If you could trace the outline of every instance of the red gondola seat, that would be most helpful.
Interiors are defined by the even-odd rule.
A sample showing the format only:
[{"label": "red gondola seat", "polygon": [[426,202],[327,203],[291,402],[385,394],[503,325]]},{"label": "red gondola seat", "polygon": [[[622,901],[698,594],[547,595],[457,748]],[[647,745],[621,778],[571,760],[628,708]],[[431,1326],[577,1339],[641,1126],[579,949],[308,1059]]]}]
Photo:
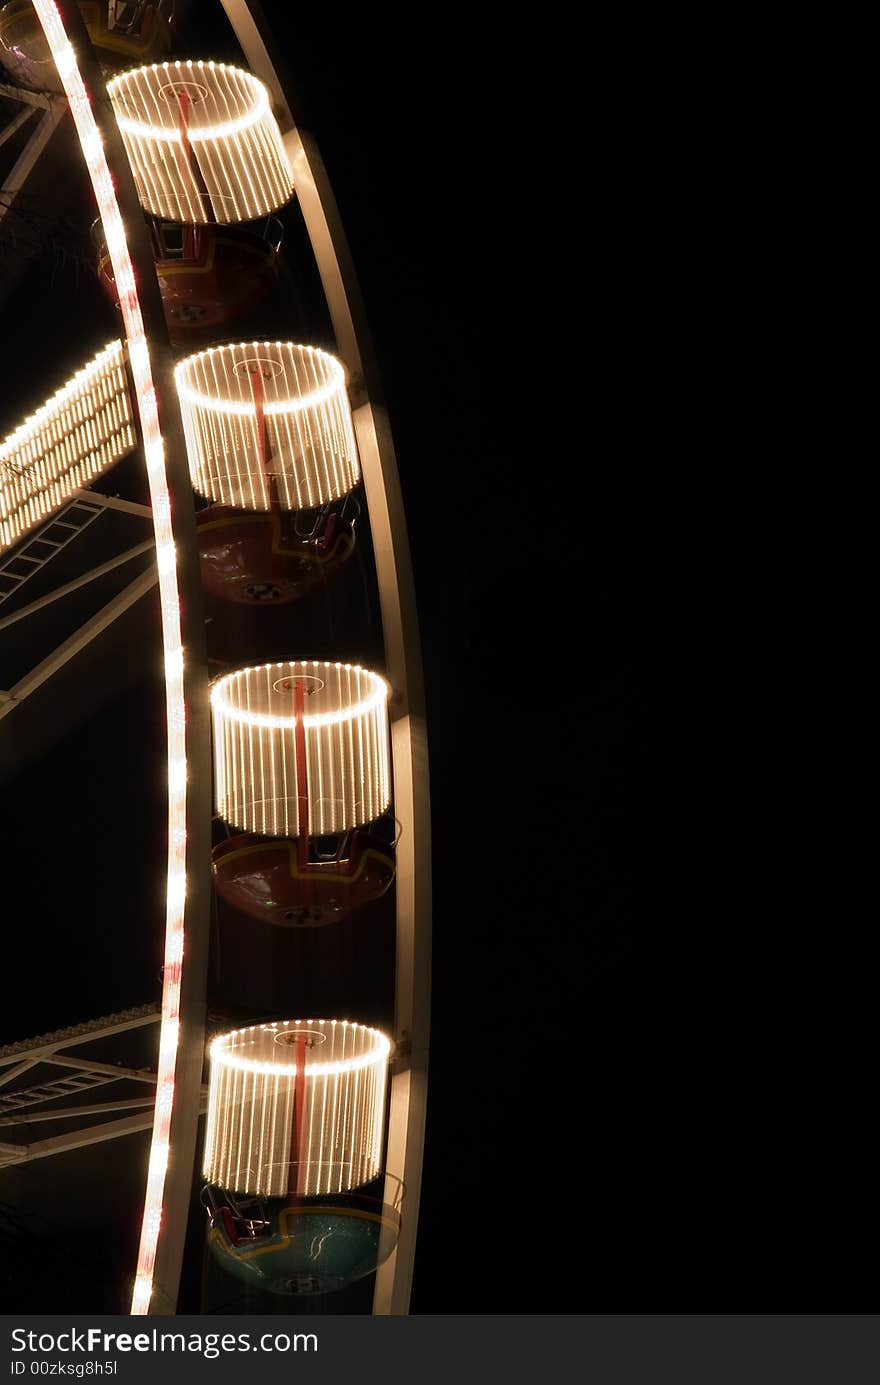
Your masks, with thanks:
[{"label": "red gondola seat", "polygon": [[347,919],[355,909],[382,896],[389,888],[396,872],[392,848],[381,837],[357,828],[343,837],[333,858],[310,863],[304,872],[299,868],[296,840],[243,834],[228,838],[213,849],[213,874],[216,891],[227,904],[257,919],[284,927],[315,927]]}]

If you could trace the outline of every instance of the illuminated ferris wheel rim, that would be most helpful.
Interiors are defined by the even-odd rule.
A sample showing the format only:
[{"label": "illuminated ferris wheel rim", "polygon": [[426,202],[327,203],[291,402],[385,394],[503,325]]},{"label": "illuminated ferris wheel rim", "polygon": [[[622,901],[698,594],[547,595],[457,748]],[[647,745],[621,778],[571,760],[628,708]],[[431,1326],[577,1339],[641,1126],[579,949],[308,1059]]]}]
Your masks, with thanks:
[{"label": "illuminated ferris wheel rim", "polygon": [[[285,111],[284,154],[303,176],[300,197],[309,237],[320,270],[341,356],[360,385],[354,423],[358,446],[367,453],[365,485],[372,526],[388,672],[397,693],[394,724],[394,764],[402,770],[398,810],[409,826],[401,857],[397,895],[398,925],[395,1032],[406,1036],[406,1061],[393,1077],[388,1146],[417,1201],[424,1120],[430,942],[430,863],[426,748],[417,629],[409,554],[393,448],[382,406],[370,403],[372,366],[362,362],[362,347],[368,339],[341,229],[316,153]],[[178,1226],[187,1140],[199,1117],[190,1064],[183,1063],[185,1081],[175,1102],[178,1040],[188,1035],[188,1052],[201,1023],[184,997],[189,1015],[168,1012],[163,1021],[155,1118],[175,1107],[174,1122],[164,1135],[154,1129],[133,1313],[173,1311],[179,1276]],[[117,209],[111,167],[120,167],[119,140],[108,111],[98,114],[114,156],[106,163],[97,126],[79,140],[99,196],[111,208],[115,223],[107,247],[127,256],[127,236]],[[245,0],[221,0],[249,63],[262,73],[274,101],[284,107],[283,93]],[[415,1210],[404,1244],[376,1281],[380,1301],[399,1305],[376,1308],[377,1312],[406,1312],[412,1268]],[[66,14],[72,32],[83,30],[73,1],[35,0],[43,22],[59,24],[55,58],[63,79],[81,83],[76,53],[66,37],[61,16]],[[157,466],[163,438],[154,425],[162,387],[150,386],[148,339],[129,336],[130,358],[140,402],[149,421]],[[179,990],[185,956],[190,970],[200,945],[196,912],[193,938],[166,940],[166,984]],[[176,571],[191,568],[198,553],[167,539],[159,545],[159,574],[169,587]],[[184,917],[186,869],[169,875],[168,916]],[[132,270],[113,268],[121,300],[130,300],[139,313],[137,287]],[[169,791],[186,800],[186,758],[169,764]],[[183,649],[171,648],[166,658],[166,678],[178,686],[184,673]],[[185,825],[169,838],[183,865],[187,834]],[[119,201],[131,227],[137,206],[129,191]],[[92,54],[90,91],[100,94],[104,84]],[[154,505],[154,522],[167,524],[169,506],[165,499]],[[68,99],[90,115],[89,90]],[[182,733],[186,719],[169,716],[169,735]],[[169,612],[185,615],[185,603],[167,602]],[[247,115],[248,128],[262,116]],[[222,124],[213,133],[229,137]]]}]

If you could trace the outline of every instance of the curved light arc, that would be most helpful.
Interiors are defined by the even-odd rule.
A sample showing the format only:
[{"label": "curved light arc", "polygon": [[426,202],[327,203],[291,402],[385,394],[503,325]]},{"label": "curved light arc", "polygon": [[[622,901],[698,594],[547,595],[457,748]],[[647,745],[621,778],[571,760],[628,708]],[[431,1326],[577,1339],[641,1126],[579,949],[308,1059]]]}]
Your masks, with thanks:
[{"label": "curved light arc", "polygon": [[55,0],[34,0],[34,5],[62,82],[97,202],[120,302],[141,425],[156,542],[165,670],[168,749],[168,820],[169,830],[162,1013],[155,1107],[143,1221],[131,1310],[133,1316],[149,1312],[168,1161],[180,1021],[180,997],[184,942],[184,909],[186,893],[186,828],[187,816],[186,751],[180,599],[164,443],[159,419],[156,387],[128,241],[100,133],[76,55]]}]

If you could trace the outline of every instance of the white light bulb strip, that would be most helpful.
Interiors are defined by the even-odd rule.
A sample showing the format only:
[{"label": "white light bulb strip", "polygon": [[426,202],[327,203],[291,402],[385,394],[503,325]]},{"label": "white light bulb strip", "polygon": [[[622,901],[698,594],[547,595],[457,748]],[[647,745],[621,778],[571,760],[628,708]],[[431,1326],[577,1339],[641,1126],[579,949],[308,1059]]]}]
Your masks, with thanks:
[{"label": "white light bulb strip", "polygon": [[[228,1190],[253,1195],[283,1197],[294,1188],[300,1195],[313,1196],[343,1192],[366,1183],[380,1172],[387,1068],[391,1047],[388,1037],[375,1029],[345,1021],[307,1019],[275,1022],[234,1031],[218,1037],[210,1047],[211,1069],[203,1171],[207,1180]],[[301,1123],[297,1122],[296,1101],[298,1069],[293,1059],[296,1035],[306,1035]]]},{"label": "white light bulb strip", "polygon": [[303,723],[308,791],[308,834],[316,836],[340,832],[371,821],[383,814],[390,801],[390,755],[387,704],[389,687],[382,677],[358,666],[312,661],[292,661],[241,669],[216,681],[211,696],[214,739],[215,805],[218,814],[240,830],[280,837],[299,837],[297,738],[293,686],[300,680],[306,689]]},{"label": "white light bulb strip", "polygon": [[[191,224],[232,223],[252,220],[278,209],[288,201],[293,191],[293,176],[271,108],[268,90],[253,74],[226,64],[187,60],[142,67],[121,74],[108,82],[108,90],[130,161],[142,206],[152,214]],[[186,97],[185,136],[181,129],[178,94]]]},{"label": "white light bulb strip", "polygon": [[70,499],[76,488],[84,487],[136,447],[136,441],[121,341],[109,344],[34,413],[0,443],[0,552],[19,541],[38,523]]},{"label": "white light bulb strip", "polygon": [[147,1314],[150,1303],[158,1238],[161,1225],[175,1082],[181,978],[184,949],[184,903],[186,888],[186,749],[180,605],[164,448],[149,352],[126,235],[103,145],[74,51],[54,0],[33,0],[64,88],[98,205],[124,323],[142,433],[156,541],[165,665],[169,784],[168,807],[169,836],[165,936],[165,959],[156,1099],[141,1238],[131,1311],[135,1315]]},{"label": "white light bulb strip", "polygon": [[[348,493],[359,482],[360,470],[343,367],[333,356],[318,348],[287,342],[261,342],[222,345],[188,356],[174,368],[184,425],[191,478],[197,491],[213,501],[248,510],[269,510],[274,498],[283,510],[303,510],[326,504]],[[255,398],[255,382],[261,391],[259,410]]]}]

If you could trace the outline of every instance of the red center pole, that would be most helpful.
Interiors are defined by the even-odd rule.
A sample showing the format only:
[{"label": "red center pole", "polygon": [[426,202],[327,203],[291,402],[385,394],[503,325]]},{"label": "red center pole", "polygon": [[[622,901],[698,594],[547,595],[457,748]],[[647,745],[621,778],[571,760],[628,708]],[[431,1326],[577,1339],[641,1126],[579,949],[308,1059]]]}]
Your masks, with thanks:
[{"label": "red center pole", "polygon": [[309,808],[308,775],[306,753],[306,739],[304,721],[305,683],[298,679],[294,685],[295,749],[298,813],[297,857],[299,870],[301,875],[307,874],[310,853],[309,828]]},{"label": "red center pole", "polygon": [[262,371],[258,365],[251,373],[253,398],[255,407],[257,444],[261,468],[264,475],[270,510],[280,509],[274,477],[269,474],[268,468],[270,457],[265,412],[265,389]]},{"label": "red center pole", "polygon": [[[189,114],[191,102],[189,94],[185,89],[177,92],[178,110],[178,125],[181,143],[181,175],[185,183],[189,182],[195,197],[200,198],[191,165],[191,148],[188,137]],[[195,231],[193,225],[185,225],[183,233],[183,259],[192,259],[195,255]]]},{"label": "red center pole", "polygon": [[291,1133],[291,1167],[288,1181],[290,1194],[301,1194],[305,1178],[303,1152],[303,1138],[306,1092],[306,1055],[307,1039],[303,1033],[295,1037],[295,1056],[294,1109]]}]

